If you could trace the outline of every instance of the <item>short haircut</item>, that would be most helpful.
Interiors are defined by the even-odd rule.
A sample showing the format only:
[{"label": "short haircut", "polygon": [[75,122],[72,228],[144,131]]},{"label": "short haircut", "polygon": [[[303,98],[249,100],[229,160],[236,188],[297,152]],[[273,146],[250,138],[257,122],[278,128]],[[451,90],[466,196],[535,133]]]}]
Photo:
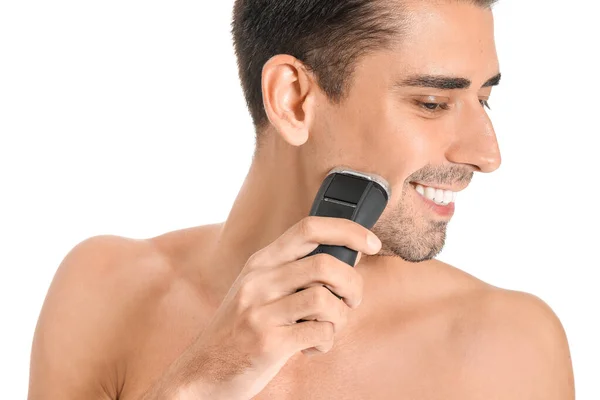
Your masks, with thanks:
[{"label": "short haircut", "polygon": [[[370,51],[387,47],[401,32],[406,23],[401,0],[392,1],[372,0],[236,0],[233,11],[232,32],[240,79],[247,105],[257,132],[267,124],[268,119],[264,110],[262,94],[262,70],[265,63],[276,54],[288,54],[300,60],[315,76],[320,87],[334,103],[339,103],[347,92],[357,59]],[[490,8],[498,0],[453,0],[467,2],[485,8]]]}]

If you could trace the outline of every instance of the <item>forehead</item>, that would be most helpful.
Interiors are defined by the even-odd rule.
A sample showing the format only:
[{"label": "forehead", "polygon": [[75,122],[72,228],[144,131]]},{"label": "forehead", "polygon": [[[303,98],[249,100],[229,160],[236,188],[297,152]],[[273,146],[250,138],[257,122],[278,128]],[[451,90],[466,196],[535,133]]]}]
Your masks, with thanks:
[{"label": "forehead", "polygon": [[401,40],[394,52],[398,57],[398,65],[408,73],[415,72],[435,74],[460,75],[475,77],[480,75],[486,79],[498,72],[499,68],[495,45],[493,16],[491,10],[474,5],[467,1],[418,1],[412,0],[406,5],[405,16],[407,23],[401,35]]}]

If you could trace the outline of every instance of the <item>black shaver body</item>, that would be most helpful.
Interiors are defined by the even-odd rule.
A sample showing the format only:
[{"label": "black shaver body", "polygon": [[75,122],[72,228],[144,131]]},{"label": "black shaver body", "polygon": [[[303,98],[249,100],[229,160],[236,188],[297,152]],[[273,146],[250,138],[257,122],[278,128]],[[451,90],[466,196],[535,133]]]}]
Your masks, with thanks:
[{"label": "black shaver body", "polygon": [[[386,180],[377,175],[360,172],[347,168],[338,167],[330,171],[324,180],[315,198],[310,212],[310,216],[319,216],[345,218],[354,221],[368,229],[372,228],[383,212],[391,195],[391,190]],[[343,246],[319,245],[315,250],[305,257],[321,253],[327,253],[353,267],[357,256],[357,251]]]}]

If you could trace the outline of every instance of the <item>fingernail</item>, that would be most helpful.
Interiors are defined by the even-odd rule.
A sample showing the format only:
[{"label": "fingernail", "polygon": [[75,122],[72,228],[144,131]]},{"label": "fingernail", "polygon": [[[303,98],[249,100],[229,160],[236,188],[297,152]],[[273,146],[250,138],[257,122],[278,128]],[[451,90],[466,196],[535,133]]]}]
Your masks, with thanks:
[{"label": "fingernail", "polygon": [[371,232],[369,232],[367,239],[368,245],[373,251],[377,251],[379,250],[381,245],[381,241],[378,239],[376,235]]}]

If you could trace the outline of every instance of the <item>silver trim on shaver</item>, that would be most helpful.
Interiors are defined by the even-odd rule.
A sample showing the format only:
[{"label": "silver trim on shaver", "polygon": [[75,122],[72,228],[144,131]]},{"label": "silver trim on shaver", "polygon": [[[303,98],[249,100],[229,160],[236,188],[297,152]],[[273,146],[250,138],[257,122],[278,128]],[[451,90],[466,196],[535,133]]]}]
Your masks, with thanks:
[{"label": "silver trim on shaver", "polygon": [[359,172],[350,168],[344,167],[335,167],[326,175],[330,175],[334,173],[339,173],[353,175],[367,179],[375,182],[382,186],[386,192],[388,197],[388,201],[391,197],[391,188],[388,182],[382,177],[376,174],[372,173]]}]

